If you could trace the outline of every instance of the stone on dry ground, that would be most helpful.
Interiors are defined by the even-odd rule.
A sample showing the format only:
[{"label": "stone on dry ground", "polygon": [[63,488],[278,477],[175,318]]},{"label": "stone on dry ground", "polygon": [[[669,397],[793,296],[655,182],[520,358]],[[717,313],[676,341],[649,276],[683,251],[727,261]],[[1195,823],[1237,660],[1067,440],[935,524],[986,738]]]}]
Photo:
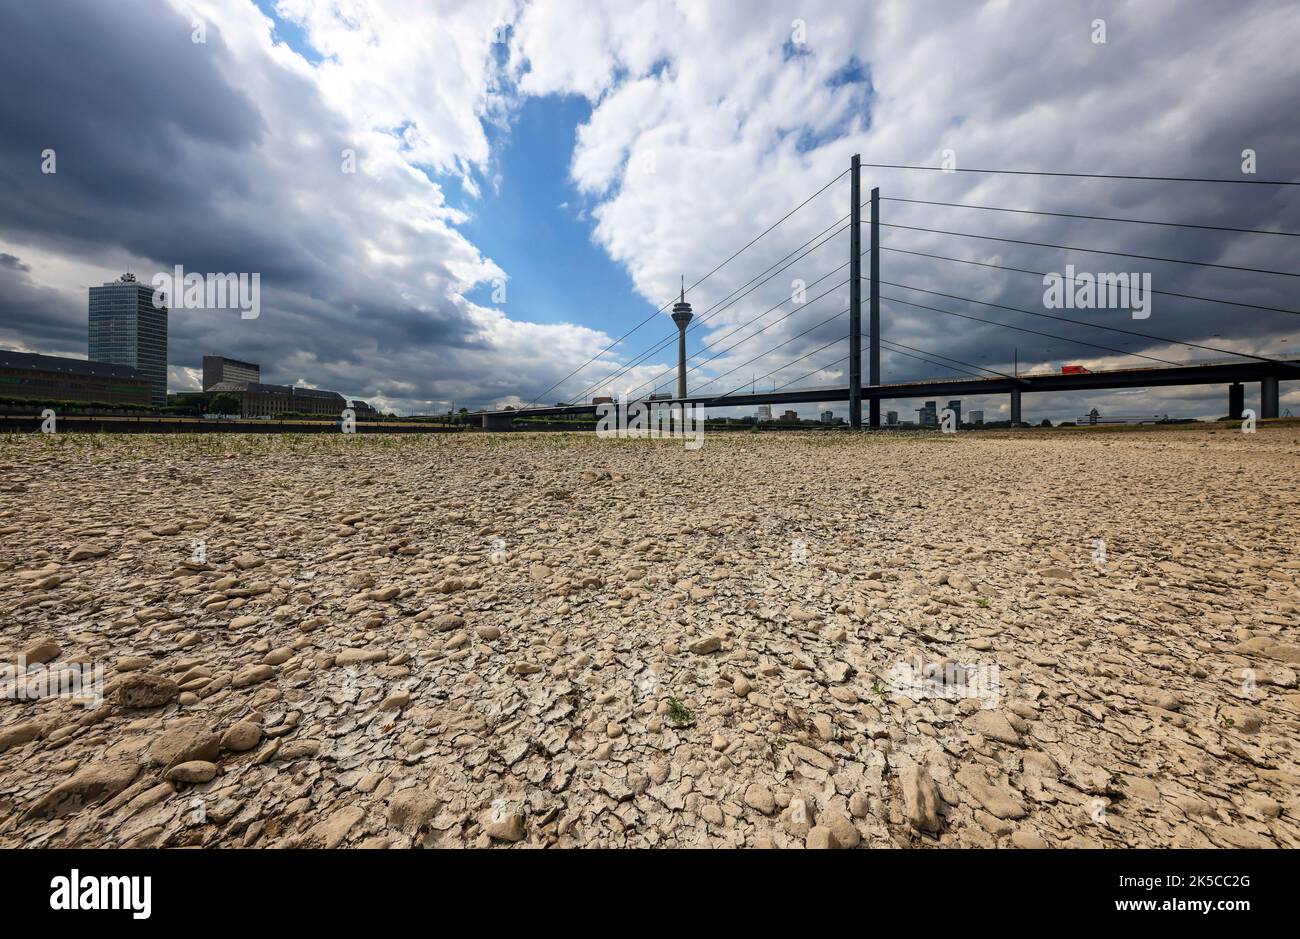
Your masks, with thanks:
[{"label": "stone on dry ground", "polygon": [[1300,429],[1268,426],[1249,436],[1228,428],[888,436],[711,434],[698,452],[671,441],[605,441],[586,435],[287,437],[5,436],[0,450],[0,661],[51,678],[87,665],[104,669],[99,696],[50,688],[0,702],[0,846],[737,846],[838,848],[904,846],[1300,846],[1300,611]]}]

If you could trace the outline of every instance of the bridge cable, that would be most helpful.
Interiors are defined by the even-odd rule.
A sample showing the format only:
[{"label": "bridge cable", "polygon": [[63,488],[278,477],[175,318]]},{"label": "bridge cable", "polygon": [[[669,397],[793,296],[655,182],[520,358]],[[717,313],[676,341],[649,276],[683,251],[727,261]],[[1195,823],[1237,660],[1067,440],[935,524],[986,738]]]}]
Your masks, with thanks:
[{"label": "bridge cable", "polygon": [[1001,322],[990,320],[916,303],[899,298],[882,296],[885,300],[975,321],[1058,340],[1099,349],[1121,355],[1141,358],[1177,367],[1186,367],[1187,363],[1169,360],[1141,353],[1124,350],[1050,333],[1038,331]]},{"label": "bridge cable", "polygon": [[[1285,360],[1225,349],[1218,347],[1131,330],[1020,308],[950,294],[917,287],[880,280],[881,284],[913,290],[960,301],[982,305],[1107,331],[1130,335],[1140,338],[1175,345],[1180,345],[1212,352],[1257,360],[1262,362],[1299,368],[1300,366]],[[1173,363],[1181,366],[1185,363]]]},{"label": "bridge cable", "polygon": [[1009,213],[1046,216],[1075,219],[1092,220],[1216,231],[1221,232],[1300,237],[1300,232],[1277,231],[1161,221],[1033,210],[961,203],[882,196],[879,200],[894,202],[952,207]]},{"label": "bridge cable", "polygon": [[[852,170],[848,169],[842,172],[800,203],[753,239],[694,283],[689,289],[693,289],[703,283],[719,270],[747,250],[818,196],[831,187]],[[671,300],[632,329],[564,378],[555,383],[531,401],[528,407],[545,397],[551,391],[583,369],[671,306]]]},{"label": "bridge cable", "polygon": [[[849,313],[849,308],[846,308],[796,335],[766,350],[758,355],[728,371],[706,382],[699,387],[703,388],[720,380],[740,369],[745,367],[760,359],[774,351],[798,339],[836,319]],[[805,358],[808,356],[803,356],[799,358]],[[795,362],[801,359],[796,359]],[[741,388],[745,387],[742,384]],[[793,363],[786,363],[788,365]]]},{"label": "bridge cable", "polygon": [[[849,339],[848,335],[833,340],[804,355],[792,360],[777,368],[754,380],[756,381],[764,379],[781,371],[797,362],[807,358],[840,342],[843,342]],[[733,394],[737,391],[742,390],[746,387],[746,384],[742,384],[736,388],[712,400],[714,402]],[[830,319],[833,319],[849,312],[847,309],[846,310]],[[712,406],[718,406],[715,402]]]},{"label": "bridge cable", "polygon": [[[692,366],[685,372],[688,375],[730,350],[789,318],[809,305],[850,283],[850,280],[844,280],[816,297],[808,300],[783,316],[764,326],[755,332],[705,360]],[[700,349],[688,356],[688,361],[698,356],[740,330],[754,323],[790,302],[792,298],[787,298],[759,315],[739,324],[728,332],[702,345]],[[635,388],[629,393],[629,397],[647,385],[652,385],[660,378],[674,371],[676,367],[671,366]],[[846,263],[806,286],[814,286],[848,266],[849,262]]]},{"label": "bridge cable", "polygon": [[[827,228],[823,230],[725,297],[694,320],[688,327],[689,331],[765,284],[782,271],[831,241],[836,236],[851,226],[835,227],[850,217],[845,215]],[[579,397],[583,399],[592,391],[603,385],[613,381],[670,344],[678,337],[675,329],[674,332],[611,373],[586,388]],[[819,238],[823,239],[797,256],[793,257],[800,250]],[[769,276],[757,283],[762,277],[770,272]]]},{"label": "bridge cable", "polygon": [[[1048,272],[1044,272],[1010,266],[933,254],[881,245],[881,250],[995,269],[1034,275],[1041,277],[1048,276]],[[1151,293],[1160,295],[1242,307],[1266,311],[1300,315],[1300,310],[1281,308],[1181,293],[1150,288]],[[1059,275],[1064,280],[1077,281],[1079,278],[1069,278]]]},{"label": "bridge cable", "polygon": [[1300,185],[1300,181],[1268,180],[1131,175],[995,169],[959,168],[861,162],[860,167],[931,171],[994,174],[1125,180],[1239,184],[1290,186]]},{"label": "bridge cable", "polygon": [[1213,263],[1135,254],[1122,252],[1062,245],[944,230],[881,222],[881,226],[886,227],[995,241],[1007,243],[1050,248],[1061,250],[1125,257],[1129,258],[1243,272],[1283,276],[1300,277],[1300,273],[1265,269],[1260,269]]}]

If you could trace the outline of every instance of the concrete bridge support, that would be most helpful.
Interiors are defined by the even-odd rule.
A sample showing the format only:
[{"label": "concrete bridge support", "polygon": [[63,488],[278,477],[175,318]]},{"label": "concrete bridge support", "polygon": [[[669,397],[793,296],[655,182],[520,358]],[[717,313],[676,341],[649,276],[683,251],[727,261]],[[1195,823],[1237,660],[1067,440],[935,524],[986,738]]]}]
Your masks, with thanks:
[{"label": "concrete bridge support", "polygon": [[1018,389],[1013,389],[1010,394],[1010,422],[1014,426],[1021,422],[1021,391]]},{"label": "concrete bridge support", "polygon": [[1232,420],[1241,420],[1244,407],[1244,387],[1242,383],[1234,382],[1229,385],[1229,406],[1228,417]]},{"label": "concrete bridge support", "polygon": [[482,416],[482,426],[484,430],[491,431],[509,431],[513,430],[513,415],[509,414],[502,414],[484,413]]},{"label": "concrete bridge support", "polygon": [[1279,415],[1279,380],[1275,377],[1264,377],[1261,382],[1261,400],[1260,419],[1276,419]]}]

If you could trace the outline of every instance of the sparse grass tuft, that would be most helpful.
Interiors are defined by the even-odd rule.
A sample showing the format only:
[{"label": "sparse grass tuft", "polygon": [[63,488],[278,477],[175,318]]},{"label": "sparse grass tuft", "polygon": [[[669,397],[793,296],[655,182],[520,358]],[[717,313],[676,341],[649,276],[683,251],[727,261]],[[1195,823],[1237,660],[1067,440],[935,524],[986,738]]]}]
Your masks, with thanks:
[{"label": "sparse grass tuft", "polygon": [[693,719],[693,715],[692,711],[679,702],[675,697],[668,698],[668,715],[670,719],[674,724],[683,725],[690,723]]}]

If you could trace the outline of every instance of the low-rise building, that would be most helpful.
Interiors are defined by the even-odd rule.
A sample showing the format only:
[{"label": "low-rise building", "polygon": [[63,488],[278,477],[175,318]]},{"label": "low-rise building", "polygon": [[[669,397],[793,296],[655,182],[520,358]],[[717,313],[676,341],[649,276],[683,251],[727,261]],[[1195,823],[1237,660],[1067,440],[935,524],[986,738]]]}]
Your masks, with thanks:
[{"label": "low-rise building", "polygon": [[78,402],[89,404],[151,406],[155,382],[136,368],[124,365],[14,351],[0,350],[0,398]]},{"label": "low-rise building", "polygon": [[227,393],[238,395],[241,404],[240,413],[245,418],[273,417],[281,414],[292,413],[338,417],[347,406],[347,399],[335,392],[300,387],[248,382],[224,381],[206,390],[214,394]]}]

